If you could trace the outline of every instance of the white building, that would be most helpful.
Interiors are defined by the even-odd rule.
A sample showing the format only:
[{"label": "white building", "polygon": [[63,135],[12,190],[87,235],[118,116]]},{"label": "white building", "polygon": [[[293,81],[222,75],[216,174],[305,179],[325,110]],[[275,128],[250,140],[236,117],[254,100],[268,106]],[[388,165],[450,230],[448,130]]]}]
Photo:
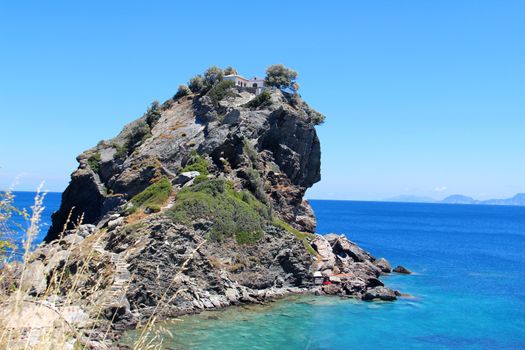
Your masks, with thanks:
[{"label": "white building", "polygon": [[235,86],[247,88],[255,89],[255,93],[258,94],[263,90],[264,86],[264,78],[256,77],[255,77],[251,79],[247,79],[237,74],[230,74],[232,75],[227,75],[222,78],[225,80],[229,80],[234,82]]}]

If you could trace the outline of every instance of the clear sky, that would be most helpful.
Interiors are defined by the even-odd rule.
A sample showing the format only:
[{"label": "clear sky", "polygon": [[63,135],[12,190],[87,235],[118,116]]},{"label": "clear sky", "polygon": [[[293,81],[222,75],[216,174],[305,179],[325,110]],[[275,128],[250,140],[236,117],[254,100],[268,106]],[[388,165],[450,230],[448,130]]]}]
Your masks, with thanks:
[{"label": "clear sky", "polygon": [[234,66],[244,76],[263,75],[266,67],[274,63],[283,63],[299,71],[300,92],[307,102],[327,116],[326,123],[318,128],[322,149],[322,181],[308,192],[308,198],[358,199],[373,200],[404,194],[440,197],[456,192],[481,198],[510,196],[525,189],[525,1],[476,0],[292,1],[41,1],[2,0],[0,6],[0,187],[7,188],[17,177],[19,190],[34,190],[42,179],[52,191],[63,191],[77,165],[74,157],[99,141],[116,135],[124,124],[142,115],[152,100],[163,101],[173,95],[179,85],[211,65]]}]

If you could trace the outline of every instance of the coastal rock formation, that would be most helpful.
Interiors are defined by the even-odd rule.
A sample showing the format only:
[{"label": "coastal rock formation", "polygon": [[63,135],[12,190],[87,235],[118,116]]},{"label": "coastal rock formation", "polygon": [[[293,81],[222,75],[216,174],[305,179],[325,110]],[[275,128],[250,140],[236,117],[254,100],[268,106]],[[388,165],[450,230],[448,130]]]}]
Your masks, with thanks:
[{"label": "coastal rock formation", "polygon": [[394,272],[402,274],[412,274],[412,272],[408,269],[403,266],[399,265],[397,267],[393,269],[393,273]]},{"label": "coastal rock formation", "polygon": [[208,90],[173,98],[162,104],[154,104],[143,117],[127,125],[117,137],[100,143],[77,157],[79,165],[63,195],[60,209],[55,213],[44,244],[32,256],[34,283],[28,286],[34,294],[41,294],[47,284],[56,283],[58,270],[62,273],[60,288],[74,291],[87,311],[104,316],[115,330],[129,327],[150,317],[167,317],[241,303],[263,302],[291,293],[311,292],[355,297],[367,300],[394,300],[397,294],[384,286],[378,277],[392,269],[385,259],[378,260],[342,235],[317,235],[315,217],[309,203],[303,198],[305,191],[320,179],[320,145],[315,128],[320,116],[297,96],[271,87],[259,96],[248,90],[217,83]]}]

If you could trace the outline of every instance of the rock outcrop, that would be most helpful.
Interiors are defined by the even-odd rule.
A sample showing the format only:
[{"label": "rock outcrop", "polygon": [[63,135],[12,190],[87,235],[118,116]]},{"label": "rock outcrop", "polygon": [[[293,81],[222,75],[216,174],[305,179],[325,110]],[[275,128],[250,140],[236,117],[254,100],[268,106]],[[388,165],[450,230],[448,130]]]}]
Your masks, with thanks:
[{"label": "rock outcrop", "polygon": [[77,157],[79,165],[62,197],[61,207],[55,214],[44,244],[32,256],[33,285],[28,285],[34,294],[42,293],[60,270],[66,277],[61,283],[61,289],[74,288],[85,309],[103,316],[118,330],[148,319],[153,313],[158,317],[167,317],[246,302],[262,302],[288,294],[310,292],[351,296],[368,300],[394,300],[397,294],[384,286],[378,277],[392,269],[385,259],[378,260],[342,235],[315,235],[316,221],[311,207],[303,197],[306,190],[320,179],[320,145],[315,128],[316,112],[302,101],[276,89],[270,89],[263,104],[249,91],[230,88],[223,98],[214,101],[210,94],[192,94],[154,106],[142,117],[126,126],[116,138],[101,143]]}]

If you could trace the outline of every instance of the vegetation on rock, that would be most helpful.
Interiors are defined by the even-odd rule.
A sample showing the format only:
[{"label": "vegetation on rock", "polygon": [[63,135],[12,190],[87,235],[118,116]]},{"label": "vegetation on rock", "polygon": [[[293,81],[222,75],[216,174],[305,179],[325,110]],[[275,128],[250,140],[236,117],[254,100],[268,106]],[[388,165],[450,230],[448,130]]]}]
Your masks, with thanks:
[{"label": "vegetation on rock", "polygon": [[87,161],[91,169],[94,173],[98,173],[100,169],[101,155],[101,154],[97,152],[89,157]]},{"label": "vegetation on rock", "polygon": [[160,118],[161,114],[161,109],[160,104],[159,102],[155,100],[148,109],[145,115],[146,117],[146,121],[147,125],[151,128],[155,125]]},{"label": "vegetation on rock", "polygon": [[184,85],[179,85],[178,89],[176,93],[173,97],[174,100],[180,99],[180,98],[191,94],[192,91],[191,90],[188,86]]},{"label": "vegetation on rock", "polygon": [[204,78],[204,84],[206,89],[210,89],[216,84],[222,81],[223,79],[223,74],[224,76],[222,69],[216,66],[211,66],[205,71],[203,76]]},{"label": "vegetation on rock", "polygon": [[133,197],[131,201],[134,205],[139,208],[143,208],[153,212],[157,212],[160,211],[161,207],[166,201],[171,193],[172,189],[171,182],[166,178],[162,178],[161,180],[153,184],[148,187],[143,191]]},{"label": "vegetation on rock", "polygon": [[280,228],[285,230],[291,233],[296,237],[303,242],[303,244],[308,251],[313,255],[317,255],[317,253],[313,247],[311,246],[309,241],[315,238],[315,235],[310,233],[302,232],[294,228],[290,225],[282,220],[278,218],[274,218],[273,221],[273,225]]},{"label": "vegetation on rock", "polygon": [[228,67],[224,69],[223,74],[226,75],[237,75],[238,73],[236,69],[230,66],[228,66]]},{"label": "vegetation on rock", "polygon": [[265,90],[258,95],[247,103],[245,105],[246,107],[256,109],[260,107],[265,107],[270,105],[271,103],[271,95],[269,91]]},{"label": "vegetation on rock", "polygon": [[201,75],[197,75],[189,80],[188,85],[189,89],[194,93],[200,93],[204,88],[204,80],[202,76]]},{"label": "vegetation on rock", "polygon": [[233,81],[228,80],[224,80],[217,83],[211,88],[207,94],[214,103],[216,104],[220,101],[227,97],[232,96],[234,95],[232,89],[235,85]]},{"label": "vegetation on rock", "polygon": [[196,171],[200,173],[200,175],[204,175],[204,176],[209,174],[209,162],[195,151],[193,151],[186,165],[181,171],[181,172],[185,172]]},{"label": "vegetation on rock", "polygon": [[195,220],[209,220],[211,224],[209,231],[210,238],[219,241],[223,240],[228,237],[234,237],[239,244],[252,244],[259,240],[263,235],[264,226],[270,221],[270,212],[268,206],[260,202],[247,190],[237,192],[233,187],[232,183],[224,179],[207,179],[198,184],[183,189],[178,193],[174,206],[168,211],[168,216],[177,222],[188,224]]},{"label": "vegetation on rock", "polygon": [[265,83],[267,86],[274,87],[278,88],[284,91],[289,90],[295,93],[299,89],[299,85],[296,81],[298,74],[297,72],[288,68],[281,64],[276,64],[268,67],[266,71]]}]

